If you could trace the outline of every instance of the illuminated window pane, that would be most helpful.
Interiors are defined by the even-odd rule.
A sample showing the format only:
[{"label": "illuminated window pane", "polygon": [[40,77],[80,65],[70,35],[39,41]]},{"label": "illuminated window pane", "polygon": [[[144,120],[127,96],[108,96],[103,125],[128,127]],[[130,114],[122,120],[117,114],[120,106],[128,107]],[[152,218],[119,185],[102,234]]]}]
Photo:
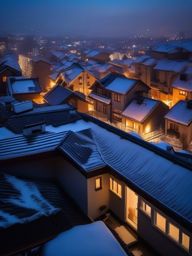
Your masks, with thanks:
[{"label": "illuminated window pane", "polygon": [[5,76],[4,75],[2,79],[4,83],[7,81],[7,77]]},{"label": "illuminated window pane", "polygon": [[110,178],[110,190],[121,198],[122,196],[122,187],[117,181],[112,178]]},{"label": "illuminated window pane", "polygon": [[120,184],[118,184],[118,194],[121,198],[122,194],[122,188]]},{"label": "illuminated window pane", "polygon": [[95,189],[98,190],[102,188],[101,179],[101,177],[97,178],[96,177],[95,184]]},{"label": "illuminated window pane", "polygon": [[147,214],[149,216],[151,216],[151,208],[146,202],[142,200],[141,205],[141,210]]},{"label": "illuminated window pane", "polygon": [[169,224],[169,236],[174,239],[174,240],[178,242],[179,240],[179,229],[174,225],[170,223]]},{"label": "illuminated window pane", "polygon": [[188,251],[189,251],[190,241],[190,237],[184,233],[182,233],[182,246]]},{"label": "illuminated window pane", "polygon": [[156,221],[155,225],[161,230],[164,232],[166,232],[166,218],[161,215],[162,214],[156,213]]}]

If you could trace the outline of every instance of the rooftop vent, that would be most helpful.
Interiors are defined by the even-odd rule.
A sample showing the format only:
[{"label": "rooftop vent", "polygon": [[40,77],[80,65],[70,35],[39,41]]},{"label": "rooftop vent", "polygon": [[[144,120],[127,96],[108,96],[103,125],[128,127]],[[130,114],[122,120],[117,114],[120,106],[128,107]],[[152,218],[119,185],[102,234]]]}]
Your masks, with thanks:
[{"label": "rooftop vent", "polygon": [[45,131],[46,124],[43,122],[38,122],[40,123],[29,124],[31,125],[26,125],[23,130],[23,135],[26,137],[30,137],[35,136],[39,134],[44,133]]},{"label": "rooftop vent", "polygon": [[24,101],[20,102],[13,102],[12,104],[12,108],[13,112],[17,114],[32,110],[33,109],[33,105],[32,101]]}]

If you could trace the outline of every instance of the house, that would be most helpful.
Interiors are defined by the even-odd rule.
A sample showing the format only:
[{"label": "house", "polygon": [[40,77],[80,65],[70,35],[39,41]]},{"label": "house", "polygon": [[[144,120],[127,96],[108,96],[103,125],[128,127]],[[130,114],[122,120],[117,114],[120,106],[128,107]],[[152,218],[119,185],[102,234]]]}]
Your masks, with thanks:
[{"label": "house", "polygon": [[15,57],[11,55],[7,55],[0,59],[0,94],[1,96],[5,96],[7,92],[7,83],[8,77],[13,76],[11,77],[17,76],[21,76],[21,70],[19,65]]},{"label": "house", "polygon": [[40,101],[42,100],[40,93],[42,92],[41,88],[39,84],[38,79],[34,79],[22,77],[9,77],[8,82],[8,93],[9,95],[14,97],[16,100],[21,101],[27,100]]},{"label": "house", "polygon": [[168,137],[178,138],[179,140],[182,144],[183,148],[187,148],[191,142],[192,140],[192,102],[190,101],[179,101],[167,114],[165,117],[165,132]]},{"label": "house", "polygon": [[181,42],[180,46],[178,42],[171,42],[171,43],[156,45],[154,48],[153,46],[151,54],[154,58],[161,59],[173,59],[171,60],[188,59],[190,56],[190,52]]},{"label": "house", "polygon": [[125,76],[114,73],[111,73],[100,81],[101,82],[97,81],[93,86],[92,92],[89,96],[94,102],[94,113],[97,117],[104,118],[107,120],[114,122],[121,122],[122,118],[121,114],[131,100],[136,97],[138,93],[143,93],[148,92],[148,87],[140,81],[132,79],[126,78]]},{"label": "house", "polygon": [[[26,175],[32,177],[53,177],[88,217],[93,221],[109,211],[113,213],[124,223],[130,227],[159,254],[165,256],[169,255],[186,256],[191,254],[192,246],[192,207],[190,195],[192,191],[192,172],[191,163],[185,162],[182,158],[126,133],[85,114],[81,114],[81,118],[66,122],[57,127],[51,126],[45,122],[45,131],[29,137],[19,134],[13,138],[1,139],[0,144],[0,161],[2,171],[7,170],[8,175]],[[75,111],[69,110],[69,115],[75,116]],[[58,115],[64,120],[63,115]]]},{"label": "house", "polygon": [[44,92],[48,90],[49,86],[49,77],[51,73],[52,67],[52,63],[46,59],[41,57],[36,57],[32,59],[32,66],[33,68],[32,73],[32,77],[34,78],[38,78],[39,82],[39,83],[41,87]]},{"label": "house", "polygon": [[111,60],[110,59],[111,52],[107,51],[102,50],[104,51],[102,51],[98,49],[94,50],[90,50],[85,53],[85,59],[90,60],[96,61],[101,63],[105,63]]},{"label": "house", "polygon": [[62,73],[63,80],[66,84],[72,91],[79,92],[87,96],[90,94],[90,88],[96,80],[96,78],[87,70],[83,68],[80,64],[74,63],[73,65]]},{"label": "house", "polygon": [[151,86],[151,94],[152,98],[163,101],[166,104],[170,107],[173,105],[172,90],[173,92],[172,85],[174,81],[186,68],[188,63],[185,61],[176,61],[164,59],[158,61],[154,68],[154,72],[152,77]]},{"label": "house", "polygon": [[174,105],[178,102],[182,100],[192,100],[192,68],[190,67],[189,67],[181,74],[180,75],[173,83],[172,88],[173,86],[173,105]]},{"label": "house", "polygon": [[133,131],[139,134],[144,136],[147,134],[157,130],[165,128],[164,127],[164,115],[168,112],[168,108],[166,105],[159,101],[153,100],[149,98],[139,98],[131,101],[130,103],[123,112],[122,114],[123,118],[122,117],[122,122],[125,127],[126,130]]}]

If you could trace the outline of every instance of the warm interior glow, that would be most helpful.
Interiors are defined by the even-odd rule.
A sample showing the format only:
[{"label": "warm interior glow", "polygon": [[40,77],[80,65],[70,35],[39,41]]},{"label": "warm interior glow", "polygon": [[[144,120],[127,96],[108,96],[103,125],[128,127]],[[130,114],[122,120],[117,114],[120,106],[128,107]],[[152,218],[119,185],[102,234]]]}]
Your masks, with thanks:
[{"label": "warm interior glow", "polygon": [[112,178],[110,178],[110,190],[114,193],[121,198],[122,196],[122,187],[117,181]]},{"label": "warm interior glow", "polygon": [[146,202],[142,200],[141,205],[141,210],[147,214],[149,216],[151,216],[151,208]]},{"label": "warm interior glow", "polygon": [[174,239],[174,240],[178,242],[179,240],[179,229],[174,225],[170,223],[169,224],[169,236]]},{"label": "warm interior glow", "polygon": [[188,251],[189,251],[190,241],[190,237],[184,233],[182,233],[182,246]]},{"label": "warm interior glow", "polygon": [[94,106],[92,104],[88,104],[88,111],[94,111]]},{"label": "warm interior glow", "polygon": [[7,77],[5,76],[3,76],[2,80],[4,83],[7,82]]},{"label": "warm interior glow", "polygon": [[166,232],[166,218],[164,217],[160,214],[156,212],[156,220],[155,224],[158,228],[164,232]]},{"label": "warm interior glow", "polygon": [[145,133],[147,133],[151,132],[151,126],[148,124],[145,128]]},{"label": "warm interior glow", "polygon": [[97,190],[101,189],[101,177],[97,178],[96,177],[95,184],[95,189]]}]

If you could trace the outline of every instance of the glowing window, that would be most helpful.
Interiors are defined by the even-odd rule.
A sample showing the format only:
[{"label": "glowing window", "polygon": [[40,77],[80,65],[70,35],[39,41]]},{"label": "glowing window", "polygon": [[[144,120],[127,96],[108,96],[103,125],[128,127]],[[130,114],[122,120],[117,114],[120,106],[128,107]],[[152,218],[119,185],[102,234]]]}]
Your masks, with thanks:
[{"label": "glowing window", "polygon": [[3,76],[2,81],[5,83],[7,81],[7,77],[5,76]]},{"label": "glowing window", "polygon": [[186,96],[186,92],[184,91],[179,91],[179,94],[185,96]]},{"label": "glowing window", "polygon": [[96,177],[95,184],[95,190],[99,190],[102,189],[102,182],[101,177],[97,178]]},{"label": "glowing window", "polygon": [[121,198],[122,196],[122,188],[121,184],[120,184],[115,180],[112,178],[110,178],[110,190],[114,193]]},{"label": "glowing window", "polygon": [[151,216],[151,208],[143,199],[141,202],[141,210],[147,214],[149,216]]},{"label": "glowing window", "polygon": [[184,233],[182,233],[182,246],[188,251],[189,251],[190,243],[190,237]]},{"label": "glowing window", "polygon": [[179,242],[179,228],[178,228],[174,225],[170,223],[169,224],[169,229],[168,233],[170,237],[174,239],[175,241]]},{"label": "glowing window", "polygon": [[161,231],[166,232],[166,218],[162,216],[162,215],[157,212],[156,213],[155,224]]}]

